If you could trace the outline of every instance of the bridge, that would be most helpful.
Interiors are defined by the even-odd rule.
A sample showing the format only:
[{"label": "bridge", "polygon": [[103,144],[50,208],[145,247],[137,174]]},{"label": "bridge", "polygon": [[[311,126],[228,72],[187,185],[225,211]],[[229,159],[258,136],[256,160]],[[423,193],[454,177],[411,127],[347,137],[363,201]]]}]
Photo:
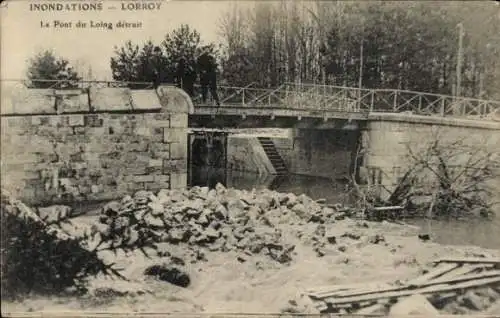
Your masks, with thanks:
[{"label": "bridge", "polygon": [[[220,136],[228,136],[227,128],[233,125],[240,127],[292,127],[290,136],[276,140],[267,137],[233,135],[220,144],[227,143],[224,152],[234,167],[246,169],[252,164],[271,172],[285,169],[292,173],[333,178],[352,174],[355,168],[365,167],[374,183],[393,186],[408,163],[408,147],[416,154],[432,142],[453,143],[458,139],[467,139],[466,145],[481,146],[484,151],[500,155],[500,101],[485,100],[391,89],[367,89],[322,85],[286,83],[274,89],[255,88],[253,84],[242,87],[219,86],[218,90],[222,104],[219,108],[211,101],[203,103],[197,98],[187,98],[186,93],[174,87],[164,85],[155,91],[150,83],[91,81],[44,81],[31,88],[33,82],[1,81],[2,175],[22,189],[30,189],[34,197],[41,198],[63,195],[85,195],[97,199],[101,194],[124,193],[131,189],[162,187],[183,187],[186,181],[187,159],[196,137],[188,130],[209,132],[215,121],[224,128]],[[87,177],[81,178],[75,175],[76,170]],[[452,164],[461,165],[461,159]]]},{"label": "bridge", "polygon": [[[192,100],[195,107],[193,116],[208,116],[212,119],[216,116],[238,116],[245,120],[247,117],[262,118],[273,120],[277,118],[312,119],[321,119],[325,121],[332,119],[367,120],[378,113],[402,113],[420,116],[439,118],[471,119],[485,121],[491,121],[500,117],[500,101],[471,98],[395,89],[371,89],[326,85],[286,83],[276,88],[271,89],[257,88],[253,83],[244,87],[218,86],[218,92],[221,106],[216,106],[214,102],[210,100],[206,103],[201,102],[199,85],[195,87],[195,96]],[[142,82],[94,81],[67,81],[49,80],[17,81],[2,81],[2,89],[3,95],[16,95],[19,103],[31,103],[22,97],[24,91],[33,84],[44,89],[30,89],[37,91],[44,91],[44,94],[56,96],[55,109],[57,106],[58,96],[67,95],[75,95],[88,93],[90,89],[115,88],[124,88],[131,87],[130,91],[145,91],[153,89],[152,83]],[[2,115],[7,115],[15,110],[2,107]]]}]

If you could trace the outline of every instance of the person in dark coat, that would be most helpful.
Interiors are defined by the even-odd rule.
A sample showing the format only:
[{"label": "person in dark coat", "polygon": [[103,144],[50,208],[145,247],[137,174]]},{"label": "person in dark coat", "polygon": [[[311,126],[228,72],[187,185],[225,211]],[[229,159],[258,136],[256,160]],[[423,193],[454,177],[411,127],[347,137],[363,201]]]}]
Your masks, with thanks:
[{"label": "person in dark coat", "polygon": [[163,54],[160,47],[156,46],[153,50],[153,55],[151,58],[150,62],[151,80],[153,82],[154,88],[157,88],[163,81]]},{"label": "person in dark coat", "polygon": [[216,80],[216,70],[217,66],[215,60],[213,56],[209,54],[208,50],[206,50],[197,58],[197,64],[200,76],[200,82],[202,89],[202,99],[205,104],[207,95],[209,88],[212,97],[215,101],[218,106],[220,106],[219,97],[218,99]]},{"label": "person in dark coat", "polygon": [[176,77],[176,85],[188,93],[190,97],[194,97],[194,83],[196,79],[196,73],[191,64],[186,61],[186,58],[182,57],[179,60],[177,67],[176,74],[175,79]]}]

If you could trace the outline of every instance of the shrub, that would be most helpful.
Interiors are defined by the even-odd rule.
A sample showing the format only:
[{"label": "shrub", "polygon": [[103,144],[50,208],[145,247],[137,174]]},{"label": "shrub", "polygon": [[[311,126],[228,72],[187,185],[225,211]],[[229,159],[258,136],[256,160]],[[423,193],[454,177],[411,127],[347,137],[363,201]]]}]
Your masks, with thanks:
[{"label": "shrub", "polygon": [[[64,223],[70,225],[69,216],[60,214],[56,217],[51,216],[53,221],[48,222],[21,202],[15,199],[6,191],[2,189],[1,198],[1,221],[2,225],[1,244],[1,272],[2,296],[11,298],[22,294],[31,292],[47,294],[60,293],[71,287],[80,292],[85,292],[88,278],[100,274],[109,275],[126,280],[115,267],[114,263],[108,264],[99,256],[99,252],[105,251],[132,250],[139,248],[145,253],[144,247],[155,247],[152,233],[146,230],[146,224],[137,219],[133,219],[133,213],[112,215],[108,216],[109,224],[116,224],[119,217],[126,226],[118,227],[108,226],[79,234],[65,232],[63,228]],[[136,239],[131,239],[132,233],[136,233]]]}]

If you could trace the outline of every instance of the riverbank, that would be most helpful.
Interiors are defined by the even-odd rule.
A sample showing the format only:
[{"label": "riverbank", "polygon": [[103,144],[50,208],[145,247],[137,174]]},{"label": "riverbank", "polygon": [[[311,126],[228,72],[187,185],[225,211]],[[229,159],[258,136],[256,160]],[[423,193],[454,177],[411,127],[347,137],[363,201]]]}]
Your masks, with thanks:
[{"label": "riverbank", "polygon": [[[183,191],[162,190],[157,196],[143,191],[118,203],[115,207],[131,206],[131,202],[148,202],[153,214],[177,230],[166,232],[163,241],[158,247],[159,252],[146,257],[138,251],[126,253],[102,253],[102,257],[110,262],[115,262],[129,282],[98,277],[90,280],[89,294],[79,297],[52,297],[34,296],[15,302],[3,302],[3,309],[10,312],[69,311],[116,312],[151,312],[226,313],[230,312],[263,313],[275,313],[305,310],[294,303],[303,290],[320,286],[353,283],[386,282],[409,279],[418,276],[426,266],[437,258],[448,257],[500,257],[500,251],[470,246],[444,246],[431,241],[422,241],[418,236],[419,228],[382,222],[364,222],[348,218],[342,209],[322,206],[305,195],[299,196],[267,190],[249,191],[226,189],[219,184],[216,191],[198,187]],[[143,274],[150,265],[170,263],[174,260],[188,276],[192,283],[185,289]],[[73,220],[80,230],[97,224],[98,216],[81,216]],[[160,224],[152,218],[147,218],[151,224]]]}]

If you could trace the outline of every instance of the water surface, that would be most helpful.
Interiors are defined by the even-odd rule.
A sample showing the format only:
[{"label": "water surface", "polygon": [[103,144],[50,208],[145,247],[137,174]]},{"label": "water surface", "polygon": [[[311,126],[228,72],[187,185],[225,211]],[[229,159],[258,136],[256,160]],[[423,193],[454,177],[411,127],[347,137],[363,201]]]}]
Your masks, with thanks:
[{"label": "water surface", "polygon": [[[348,203],[346,195],[346,183],[341,180],[296,175],[284,176],[259,176],[255,174],[244,173],[208,167],[195,167],[192,171],[192,177],[188,180],[190,185],[207,186],[213,187],[218,182],[230,187],[249,190],[253,188],[260,189],[265,188],[282,192],[290,192],[297,195],[305,194],[314,199],[325,199],[329,203]],[[431,234],[433,240],[443,244],[458,245],[474,245],[486,248],[500,249],[500,213],[491,220],[484,219],[450,220],[427,220],[417,219],[405,220],[406,223],[419,226],[422,232]]]}]

